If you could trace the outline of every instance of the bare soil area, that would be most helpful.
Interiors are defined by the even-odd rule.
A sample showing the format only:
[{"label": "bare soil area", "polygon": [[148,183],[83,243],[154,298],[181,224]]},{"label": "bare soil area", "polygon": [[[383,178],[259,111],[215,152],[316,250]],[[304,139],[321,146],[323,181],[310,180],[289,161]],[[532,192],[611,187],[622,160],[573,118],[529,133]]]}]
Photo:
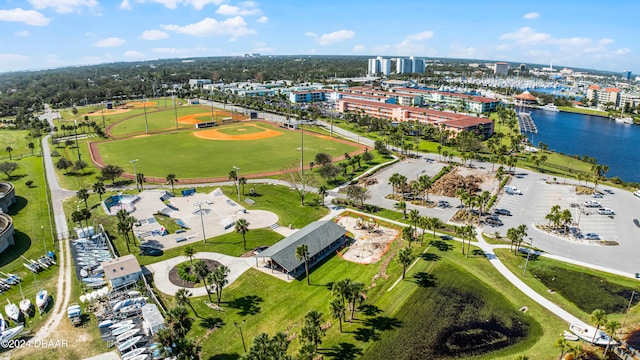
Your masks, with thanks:
[{"label": "bare soil area", "polygon": [[349,216],[340,217],[337,222],[353,235],[353,242],[342,256],[343,259],[362,264],[368,264],[378,262],[388,250],[391,244],[399,235],[399,231],[376,224],[375,219],[357,218]]}]

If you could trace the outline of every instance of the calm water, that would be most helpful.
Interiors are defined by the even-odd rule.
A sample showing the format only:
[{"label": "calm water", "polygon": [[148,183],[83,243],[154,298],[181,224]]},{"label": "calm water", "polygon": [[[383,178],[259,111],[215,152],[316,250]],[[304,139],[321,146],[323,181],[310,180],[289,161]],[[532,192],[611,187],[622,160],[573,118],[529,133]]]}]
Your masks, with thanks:
[{"label": "calm water", "polygon": [[570,155],[575,154],[586,155],[596,158],[598,162],[609,166],[609,170],[605,176],[609,177],[618,176],[625,181],[640,182],[640,154],[638,150],[640,143],[640,125],[631,125],[619,123],[602,117],[562,112],[552,112],[540,110],[532,110],[532,117],[538,128],[538,134],[533,135],[532,143],[537,146],[538,142],[543,142],[549,145],[550,149]]}]

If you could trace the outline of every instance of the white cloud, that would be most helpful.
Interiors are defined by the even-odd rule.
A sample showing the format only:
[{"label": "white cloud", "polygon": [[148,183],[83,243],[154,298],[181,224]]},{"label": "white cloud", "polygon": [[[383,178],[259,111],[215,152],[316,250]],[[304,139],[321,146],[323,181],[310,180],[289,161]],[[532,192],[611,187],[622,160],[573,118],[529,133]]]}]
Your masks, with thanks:
[{"label": "white cloud", "polygon": [[92,32],[86,32],[85,35],[87,37],[95,37],[96,34]]},{"label": "white cloud", "polygon": [[39,26],[44,26],[49,24],[50,19],[46,17],[41,13],[37,11],[33,10],[24,10],[20,8],[16,8],[9,10],[0,10],[0,21],[16,22],[20,22],[24,23],[28,25]]},{"label": "white cloud", "polygon": [[431,31],[424,31],[419,33],[407,35],[400,43],[394,45],[396,54],[403,55],[413,55],[419,53],[424,53],[426,48],[426,40],[433,38],[435,32]]},{"label": "white cloud", "polygon": [[119,6],[120,9],[127,10],[131,10],[132,8],[129,0],[122,0],[122,1]]},{"label": "white cloud", "polygon": [[228,16],[239,16],[256,15],[260,13],[260,11],[256,3],[250,1],[246,1],[239,4],[242,6],[234,6],[226,4],[221,4],[215,13]]},{"label": "white cloud", "polygon": [[266,16],[262,16],[256,20],[259,23],[267,23],[269,20],[270,19]]},{"label": "white cloud", "polygon": [[141,53],[137,51],[127,51],[122,55],[128,58],[137,59],[144,58],[144,54]]},{"label": "white cloud", "polygon": [[205,6],[209,4],[219,5],[224,1],[222,0],[186,0],[183,2],[187,5],[192,5],[196,10],[200,10]]},{"label": "white cloud", "polygon": [[232,42],[243,36],[255,34],[255,30],[247,28],[247,25],[243,17],[237,16],[223,21],[219,21],[208,17],[196,23],[183,26],[175,25],[160,25],[163,29],[181,34],[190,35],[200,37],[211,37],[229,35]]},{"label": "white cloud", "polygon": [[23,37],[27,37],[31,35],[31,33],[29,31],[25,30],[21,31],[19,31],[14,33],[15,36]]},{"label": "white cloud", "polygon": [[321,35],[318,39],[319,45],[327,45],[338,42],[344,41],[352,38],[355,36],[355,32],[350,30],[339,30],[334,32]]},{"label": "white cloud", "polygon": [[53,8],[56,12],[61,13],[71,13],[75,11],[79,11],[83,7],[92,8],[96,8],[99,4],[97,0],[28,0],[35,9],[40,9]]},{"label": "white cloud", "polygon": [[535,19],[539,17],[541,15],[537,12],[531,12],[526,14],[522,17],[525,19]]},{"label": "white cloud", "polygon": [[316,38],[319,36],[316,33],[312,32],[306,32],[305,35],[309,37]]},{"label": "white cloud", "polygon": [[603,45],[609,44],[614,42],[614,40],[609,38],[601,38],[603,39],[599,40],[599,43]]},{"label": "white cloud", "polygon": [[93,46],[98,47],[117,47],[122,45],[127,41],[125,40],[120,38],[114,37],[109,37],[111,38],[106,38],[95,43],[94,44]]},{"label": "white cloud", "polygon": [[546,42],[552,38],[550,34],[535,32],[532,28],[528,27],[521,27],[517,32],[504,34],[500,36],[500,40],[512,40],[521,45],[534,45],[540,43]]},{"label": "white cloud", "polygon": [[455,44],[454,44],[450,46],[451,52],[450,50],[449,57],[458,58],[475,58],[476,54],[476,48],[472,47],[465,47]]},{"label": "white cloud", "polygon": [[359,45],[355,45],[352,49],[353,52],[363,52],[365,50],[365,46],[361,44],[357,44]]},{"label": "white cloud", "polygon": [[153,29],[155,30],[145,30],[139,37],[140,39],[147,40],[158,40],[165,39],[170,37],[168,33],[158,30]]},{"label": "white cloud", "polygon": [[614,51],[615,56],[616,55],[621,55],[628,54],[631,50],[627,48],[621,48]]},{"label": "white cloud", "polygon": [[138,0],[138,2],[145,2],[158,3],[170,9],[176,9],[178,4],[182,2],[182,0]]}]

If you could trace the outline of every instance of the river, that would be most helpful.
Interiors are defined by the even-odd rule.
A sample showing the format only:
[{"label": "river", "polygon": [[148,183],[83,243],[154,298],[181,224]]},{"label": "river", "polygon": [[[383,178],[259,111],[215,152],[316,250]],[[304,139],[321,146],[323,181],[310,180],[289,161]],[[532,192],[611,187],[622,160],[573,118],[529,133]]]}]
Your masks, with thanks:
[{"label": "river", "polygon": [[640,126],[620,123],[602,117],[564,112],[554,112],[532,109],[531,115],[538,129],[538,134],[528,136],[536,147],[540,141],[548,144],[549,149],[569,155],[573,154],[586,155],[597,159],[598,163],[610,166],[606,176],[611,177],[617,176],[628,182],[640,182],[640,151],[637,151],[640,140]]}]

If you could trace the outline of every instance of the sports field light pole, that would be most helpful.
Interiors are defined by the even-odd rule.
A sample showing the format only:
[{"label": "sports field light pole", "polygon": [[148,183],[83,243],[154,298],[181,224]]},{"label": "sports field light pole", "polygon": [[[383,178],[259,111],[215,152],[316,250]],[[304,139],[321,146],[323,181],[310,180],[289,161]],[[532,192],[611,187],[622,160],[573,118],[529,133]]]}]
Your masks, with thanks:
[{"label": "sports field light pole", "polygon": [[303,175],[304,159],[304,130],[303,130],[301,118],[299,118],[298,122],[300,127],[301,133],[301,153],[300,172],[301,176]]},{"label": "sports field light pole", "polygon": [[134,159],[129,162],[133,164],[134,172],[134,177],[136,185],[136,188],[139,193],[140,190],[138,186],[138,181],[136,169],[136,163],[138,160],[139,159]]},{"label": "sports field light pole", "polygon": [[178,123],[177,110],[174,97],[175,95],[172,94],[172,101],[174,106],[175,122],[176,126],[176,130],[178,130]]},{"label": "sports field light pole", "polygon": [[206,238],[204,225],[202,208],[202,204],[206,202],[202,201],[198,201],[193,204],[193,205],[198,207],[199,209],[201,219],[201,223],[203,235],[203,240],[205,244],[206,242]]},{"label": "sports field light pole", "polygon": [[211,98],[210,102],[211,108],[211,121],[213,122],[215,121],[214,114],[213,96],[211,93]]},{"label": "sports field light pole", "polygon": [[149,131],[148,126],[147,116],[146,105],[146,100],[148,99],[143,98],[144,118],[145,116],[145,131],[147,135]]},{"label": "sports field light pole", "polygon": [[233,166],[233,168],[236,172],[236,179],[237,195],[238,203],[240,203],[240,196],[239,179],[239,173],[240,169],[239,167]]},{"label": "sports field light pole", "polygon": [[244,320],[242,320],[242,321],[240,324],[236,322],[234,322],[234,326],[239,329],[240,335],[242,340],[243,348],[245,353],[247,352],[245,343],[242,330],[242,325],[243,327],[246,321]]},{"label": "sports field light pole", "polygon": [[80,149],[79,149],[77,133],[77,122],[78,121],[74,120],[74,131],[76,146],[77,153],[78,157],[78,161],[81,161]]}]

